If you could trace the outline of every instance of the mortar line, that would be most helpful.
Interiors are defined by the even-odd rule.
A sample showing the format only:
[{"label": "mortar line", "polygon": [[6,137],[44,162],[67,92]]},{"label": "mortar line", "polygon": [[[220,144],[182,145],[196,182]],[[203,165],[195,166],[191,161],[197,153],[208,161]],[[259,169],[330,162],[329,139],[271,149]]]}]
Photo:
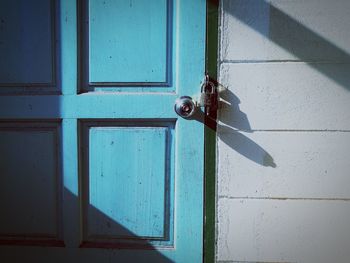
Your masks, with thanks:
[{"label": "mortar line", "polygon": [[267,63],[265,64],[272,63],[294,63],[311,64],[309,63],[316,64],[350,64],[350,61],[311,61],[313,60],[308,61],[288,59],[284,60],[222,60],[221,59],[220,64],[262,64]]},{"label": "mortar line", "polygon": [[282,261],[275,262],[269,261],[226,261],[228,260],[220,261],[220,260],[216,262],[218,263],[296,263],[298,262]]},{"label": "mortar line", "polygon": [[270,261],[232,261],[222,260],[224,261],[222,261],[220,260],[216,262],[219,263],[296,263],[298,262],[282,261],[277,261],[279,262],[272,261],[274,262]]},{"label": "mortar line", "polygon": [[343,201],[345,202],[350,201],[350,198],[324,198],[300,197],[251,197],[247,196],[243,197],[238,197],[223,195],[219,195],[218,197],[222,199],[226,199],[235,200],[239,199],[258,200],[275,200],[284,201],[288,200],[297,201],[299,200],[304,201]]},{"label": "mortar line", "polygon": [[[336,130],[338,129],[331,130],[333,129],[258,129],[246,130],[236,129],[232,129],[232,132],[244,132],[248,133],[261,132],[339,132],[346,133],[350,132],[350,130],[342,129]],[[224,131],[220,131],[220,128],[217,130],[221,133],[225,133]],[[230,127],[228,126],[223,126],[226,127]]]},{"label": "mortar line", "polygon": [[252,130],[252,132],[343,132],[345,133],[350,132],[350,130],[342,129],[337,130],[337,129],[303,129],[305,130],[301,129],[255,129],[257,130]]}]

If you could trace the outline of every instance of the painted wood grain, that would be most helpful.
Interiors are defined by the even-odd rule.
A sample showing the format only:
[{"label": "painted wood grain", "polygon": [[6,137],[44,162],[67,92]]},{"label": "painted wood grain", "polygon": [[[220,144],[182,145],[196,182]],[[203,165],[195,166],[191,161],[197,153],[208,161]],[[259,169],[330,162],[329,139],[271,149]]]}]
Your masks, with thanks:
[{"label": "painted wood grain", "polygon": [[55,1],[41,0],[37,2],[37,6],[25,1],[13,1],[5,0],[0,3],[0,84],[0,94],[7,93],[47,93],[58,92],[56,85],[57,74],[56,55],[56,45],[55,40],[56,36],[56,26]]},{"label": "painted wood grain", "polygon": [[[59,52],[57,82],[62,94],[45,95],[16,93],[0,96],[0,119],[5,120],[29,122],[49,122],[54,121],[62,123],[61,140],[57,148],[61,151],[59,167],[63,172],[62,206],[63,210],[63,236],[66,247],[55,250],[47,247],[0,247],[0,261],[11,261],[41,262],[43,258],[51,262],[71,261],[76,262],[106,262],[111,260],[122,262],[201,262],[203,253],[203,123],[179,119],[173,111],[175,99],[180,96],[198,94],[203,79],[205,56],[205,0],[185,1],[151,1],[146,4],[142,1],[104,1],[115,7],[119,4],[124,8],[117,17],[108,12],[113,9],[102,7],[103,1],[89,1],[91,19],[89,28],[92,37],[86,43],[91,44],[91,57],[84,60],[81,51],[81,27],[83,23],[79,6],[83,1],[60,0],[51,5],[57,18],[57,48]],[[119,191],[110,195],[91,190],[93,202],[106,198],[107,211],[103,212],[91,206],[91,214],[98,215],[102,222],[111,222],[111,229],[120,229],[117,233],[107,233],[111,237],[122,233],[131,242],[139,240],[139,245],[130,250],[129,244],[116,250],[104,243],[96,249],[96,244],[83,242],[83,206],[86,201],[82,185],[83,167],[91,163],[93,184],[88,186],[105,189],[98,173],[106,155],[114,155],[125,158],[120,167],[130,171],[130,175],[141,180],[142,186],[134,187],[133,181],[126,181],[127,174],[123,172],[124,187],[111,179],[106,184],[110,190],[115,188]],[[85,163],[79,162],[80,155],[89,143],[82,144],[82,122],[91,122],[104,127],[103,123],[109,122],[115,126],[142,127],[150,128],[140,137],[116,129],[112,135],[93,133],[91,144],[96,150]],[[92,70],[87,76],[102,83],[113,81],[126,81],[120,88],[109,92],[102,90],[82,94],[82,63],[88,63]],[[109,137],[140,142],[141,152],[135,155],[133,150],[137,146],[125,143],[125,152],[116,146],[107,150],[104,143]],[[165,183],[155,191],[146,185],[158,186],[164,178],[163,162],[166,158],[168,167],[164,169],[174,172],[172,189],[164,189],[169,185]],[[116,211],[108,211],[114,203],[108,204],[107,196],[112,197],[124,200],[124,214],[135,222],[128,221]],[[149,86],[145,89],[125,90],[129,81],[145,81]],[[169,246],[144,239],[145,236],[165,236]],[[166,236],[166,211],[173,211],[173,226]],[[118,35],[126,34],[124,43],[109,46],[103,40],[119,40]],[[174,197],[171,206],[161,198],[166,190]],[[166,138],[171,134],[172,152],[168,153],[169,141],[163,142],[164,135],[162,130],[167,127]],[[104,57],[112,48],[114,53],[110,65]],[[102,170],[110,175],[115,167],[113,162]],[[133,215],[132,203],[139,206],[140,215]],[[158,159],[153,159],[157,152],[163,152],[164,146],[167,152]],[[96,228],[92,231],[106,235],[106,229]],[[129,198],[120,193],[131,187]],[[148,220],[147,215],[159,215],[159,219]],[[139,170],[152,171],[154,176],[143,174]],[[133,161],[136,156],[140,159],[134,169]],[[118,29],[117,23],[131,22]],[[119,74],[109,74],[117,66]],[[109,14],[103,17],[95,8]],[[124,54],[120,48],[128,46],[128,50]],[[98,36],[103,31],[109,36]],[[145,34],[151,37],[139,40]],[[103,199],[96,203],[104,205]],[[145,67],[139,72],[141,63]],[[161,88],[157,82],[165,83]],[[38,4],[36,11],[42,10]],[[143,228],[139,223],[144,220]],[[14,2],[18,7],[22,3]],[[163,123],[171,123],[171,127]]]},{"label": "painted wood grain", "polygon": [[62,237],[62,201],[60,193],[62,190],[62,181],[59,164],[60,164],[60,155],[59,143],[60,139],[59,123],[0,122],[0,209],[2,212],[0,219],[0,239],[2,244],[18,243],[29,244],[27,245],[38,243],[45,245],[46,241],[59,241]]}]

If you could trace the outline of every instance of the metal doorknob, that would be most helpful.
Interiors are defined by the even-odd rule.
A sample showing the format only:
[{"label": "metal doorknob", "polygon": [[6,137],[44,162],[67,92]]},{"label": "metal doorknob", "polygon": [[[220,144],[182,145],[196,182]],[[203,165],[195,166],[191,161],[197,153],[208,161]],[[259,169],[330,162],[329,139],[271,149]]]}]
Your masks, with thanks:
[{"label": "metal doorknob", "polygon": [[197,108],[195,103],[191,97],[187,96],[182,96],[175,101],[175,105],[174,108],[176,113],[180,116],[184,118],[189,118],[194,115],[195,112]]}]

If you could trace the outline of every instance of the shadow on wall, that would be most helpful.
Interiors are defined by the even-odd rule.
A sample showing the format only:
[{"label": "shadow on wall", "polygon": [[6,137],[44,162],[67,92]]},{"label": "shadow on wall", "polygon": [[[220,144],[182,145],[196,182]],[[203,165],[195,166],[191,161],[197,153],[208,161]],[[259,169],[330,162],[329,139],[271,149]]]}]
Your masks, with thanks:
[{"label": "shadow on wall", "polygon": [[226,90],[220,93],[220,97],[227,103],[221,103],[221,107],[220,112],[218,119],[217,125],[218,129],[218,136],[224,143],[237,152],[252,161],[263,166],[270,167],[274,168],[277,167],[272,156],[265,150],[251,139],[244,135],[241,131],[249,133],[252,133],[251,127],[246,114],[240,110],[239,103],[240,105],[240,100],[230,90]]},{"label": "shadow on wall", "polygon": [[[226,1],[227,5],[225,11],[246,25],[293,55],[299,60],[305,62],[314,69],[331,79],[346,89],[350,90],[350,82],[349,67],[339,67],[335,68],[326,66],[325,62],[350,63],[350,54],[338,47],[334,44],[320,35],[316,33],[282,11],[266,1],[246,0]],[[327,4],[332,5],[331,1]]]},{"label": "shadow on wall", "polygon": [[[247,0],[224,1],[224,11],[255,31],[296,57],[296,59],[305,62],[311,67],[335,82],[344,88],[350,91],[350,78],[349,69],[350,55],[345,51],[312,30],[308,28],[278,8],[274,6],[267,1]],[[258,164],[265,166],[276,167],[273,157],[264,149],[241,132],[253,133],[247,115],[239,109],[240,100],[231,91],[227,90],[220,96],[229,103],[228,104],[222,103],[218,119],[218,136],[223,142],[242,155]],[[326,63],[335,63],[333,62],[345,64],[341,67],[331,67]],[[230,88],[232,91],[235,87]]]}]

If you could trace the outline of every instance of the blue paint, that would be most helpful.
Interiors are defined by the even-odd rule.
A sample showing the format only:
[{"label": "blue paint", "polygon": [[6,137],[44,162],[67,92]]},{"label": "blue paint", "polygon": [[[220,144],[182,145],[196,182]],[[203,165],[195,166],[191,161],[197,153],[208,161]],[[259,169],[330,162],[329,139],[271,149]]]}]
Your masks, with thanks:
[{"label": "blue paint", "polygon": [[[165,216],[166,199],[168,189],[172,189],[167,178],[168,172],[166,168],[168,156],[166,134],[168,128],[158,127],[149,128],[135,127],[112,127],[90,127],[89,132],[89,173],[88,178],[89,204],[98,209],[141,238],[162,238],[165,234],[166,227],[165,223],[169,221]],[[114,231],[100,221],[88,217],[89,234],[103,234],[107,236],[124,236],[116,230]]]},{"label": "blue paint", "polygon": [[0,86],[5,87],[9,87],[8,90],[14,90],[23,85],[31,86],[36,85],[45,85],[47,86],[54,85],[55,80],[54,55],[54,48],[53,37],[54,31],[53,22],[54,16],[52,11],[52,1],[42,0],[38,0],[35,6],[30,2],[23,0],[2,0],[0,3],[0,80]]},{"label": "blue paint", "polygon": [[[0,218],[0,236],[5,235],[46,235],[57,236],[58,222],[54,220],[57,216],[56,206],[58,181],[57,182],[58,170],[58,160],[59,151],[57,143],[59,128],[59,123],[32,123],[0,122],[0,129],[0,210],[2,214]],[[45,211],[45,213],[38,213],[38,211]]]},{"label": "blue paint", "polygon": [[[37,248],[47,255],[47,262],[52,257],[78,262],[105,262],[112,260],[123,262],[201,262],[203,251],[203,126],[201,122],[181,119],[173,111],[174,100],[183,95],[193,95],[199,92],[204,73],[205,13],[205,0],[153,1],[104,1],[112,5],[110,9],[103,7],[103,1],[90,1],[90,18],[98,19],[86,29],[91,31],[89,42],[89,56],[83,59],[79,44],[77,12],[79,8],[74,0],[46,1],[44,5],[54,7],[56,20],[54,34],[58,42],[47,52],[43,49],[43,58],[53,58],[58,54],[55,66],[58,78],[53,88],[61,94],[46,94],[49,87],[33,81],[30,85],[19,85],[16,91],[7,90],[6,95],[0,96],[0,120],[10,120],[17,125],[33,125],[39,122],[44,126],[54,121],[58,128],[56,145],[60,156],[50,162],[42,162],[42,169],[52,176],[53,162],[57,163],[57,216],[49,222],[58,222],[57,235],[35,238],[29,235],[25,240],[33,245],[41,242],[49,246]],[[39,261],[37,250],[19,248],[15,250],[28,261]],[[0,261],[11,254],[9,249],[0,246]],[[111,12],[120,4],[125,12],[115,17]],[[113,83],[109,86],[83,86],[89,82]],[[70,249],[49,247],[57,241],[63,242]],[[45,136],[37,143],[41,149],[48,151]],[[23,81],[21,74],[11,70],[15,82]],[[31,64],[25,60],[18,62],[21,57],[16,57],[16,64],[23,63],[30,72]],[[50,43],[51,33],[43,32],[43,43]],[[28,9],[34,16],[40,9],[39,1],[37,8]],[[119,247],[119,249],[90,249],[89,247]],[[79,64],[84,62],[91,68],[85,72]],[[120,42],[116,45],[109,45],[109,37]],[[42,76],[45,81],[50,78],[45,69]],[[45,22],[50,15],[37,17]],[[28,186],[29,193],[35,194],[35,189]],[[115,38],[113,31],[125,37]],[[129,22],[118,29],[117,24]],[[107,15],[102,15],[96,10],[103,10]],[[0,77],[0,82],[7,82],[6,78]],[[110,50],[112,58],[105,57]],[[33,79],[37,69],[33,67]],[[14,237],[20,242],[22,237]],[[30,153],[30,149],[22,151]],[[34,156],[28,161],[38,158]]]},{"label": "blue paint", "polygon": [[64,156],[61,161],[62,163],[62,167],[64,186],[68,191],[78,197],[79,190],[78,183],[78,165],[77,161],[78,151],[77,143],[78,139],[78,135],[76,131],[78,130],[77,121],[76,119],[66,118],[62,120],[62,133],[61,138],[60,145],[63,149],[62,156]]},{"label": "blue paint", "polygon": [[90,1],[88,6],[89,18],[89,36],[85,41],[89,42],[89,83],[103,82],[166,82],[166,67],[167,63],[166,59],[167,49],[167,1],[162,0],[146,1],[132,1],[131,5],[129,0],[116,1],[104,0]]}]

